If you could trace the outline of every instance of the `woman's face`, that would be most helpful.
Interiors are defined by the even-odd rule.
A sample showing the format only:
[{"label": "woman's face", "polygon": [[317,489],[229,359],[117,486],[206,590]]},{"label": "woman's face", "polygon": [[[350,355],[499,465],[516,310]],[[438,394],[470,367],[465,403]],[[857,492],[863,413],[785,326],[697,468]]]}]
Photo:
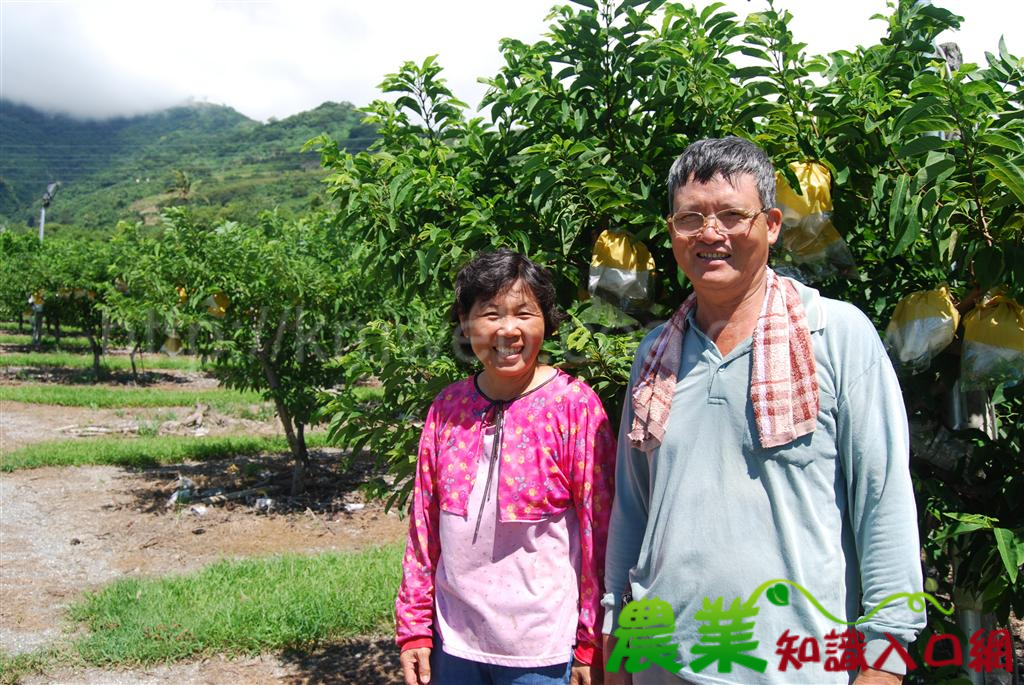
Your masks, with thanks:
[{"label": "woman's face", "polygon": [[460,318],[463,331],[470,341],[473,352],[484,366],[484,373],[497,382],[515,382],[532,376],[545,335],[544,317],[539,303],[530,288],[521,281],[517,281],[491,299],[476,301],[466,316]]}]

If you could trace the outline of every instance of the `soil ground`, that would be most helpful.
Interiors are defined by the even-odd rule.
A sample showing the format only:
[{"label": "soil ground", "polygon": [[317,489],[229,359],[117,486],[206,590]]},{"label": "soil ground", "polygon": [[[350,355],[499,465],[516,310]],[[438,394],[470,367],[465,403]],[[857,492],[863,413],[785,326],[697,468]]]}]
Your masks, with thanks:
[{"label": "soil ground", "polygon": [[[307,496],[295,500],[283,496],[291,469],[280,455],[137,470],[103,466],[26,470],[0,475],[0,648],[11,655],[51,645],[75,628],[64,617],[66,608],[84,592],[128,575],[157,576],[190,571],[224,558],[242,558],[292,552],[351,550],[403,540],[407,524],[393,512],[386,514],[381,502],[365,501],[358,487],[371,473],[371,465],[356,460],[347,469],[338,467],[344,456],[338,449],[313,451]],[[24,678],[24,683],[398,683],[397,653],[388,635],[327,644],[310,653],[269,654],[246,658],[215,657],[192,662],[128,670],[60,669]],[[108,425],[158,416],[158,410],[99,410],[4,403],[2,424],[4,451],[39,440],[67,438],[58,428],[70,424]],[[215,488],[230,492],[261,484],[275,503],[268,514],[251,507],[256,496],[203,507],[167,507],[168,500],[185,477],[200,495]],[[214,432],[275,432],[275,423],[233,420],[221,424],[207,420]]]}]

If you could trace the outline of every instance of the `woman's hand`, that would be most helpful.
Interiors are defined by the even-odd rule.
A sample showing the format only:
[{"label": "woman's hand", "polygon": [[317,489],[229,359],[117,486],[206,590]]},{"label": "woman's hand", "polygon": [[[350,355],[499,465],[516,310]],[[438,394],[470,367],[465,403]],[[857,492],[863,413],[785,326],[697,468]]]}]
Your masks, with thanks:
[{"label": "woman's hand", "polygon": [[570,685],[603,685],[603,680],[602,676],[603,672],[600,668],[593,668],[589,665],[575,659],[571,668]]},{"label": "woman's hand", "polygon": [[421,647],[403,651],[400,655],[400,662],[405,685],[425,685],[430,682],[431,673],[430,666],[431,647]]}]

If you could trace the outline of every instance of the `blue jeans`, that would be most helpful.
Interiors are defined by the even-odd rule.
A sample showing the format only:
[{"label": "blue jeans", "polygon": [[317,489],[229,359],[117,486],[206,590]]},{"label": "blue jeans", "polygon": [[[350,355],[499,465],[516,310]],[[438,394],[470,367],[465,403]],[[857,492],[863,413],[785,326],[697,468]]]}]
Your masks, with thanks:
[{"label": "blue jeans", "polygon": [[435,643],[430,655],[431,673],[431,685],[565,685],[569,683],[572,660],[564,664],[536,667],[514,667],[488,664],[464,659],[445,653],[435,633]]}]

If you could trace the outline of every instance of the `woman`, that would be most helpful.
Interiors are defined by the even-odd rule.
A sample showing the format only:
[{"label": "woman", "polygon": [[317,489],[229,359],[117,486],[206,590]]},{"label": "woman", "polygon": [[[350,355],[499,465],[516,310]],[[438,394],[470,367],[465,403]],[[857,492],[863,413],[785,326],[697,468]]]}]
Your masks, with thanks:
[{"label": "woman", "polygon": [[420,442],[404,573],[396,604],[397,638],[406,685],[472,685],[476,683],[531,685],[591,683],[591,664],[599,664],[599,617],[605,543],[613,489],[615,439],[598,397],[585,383],[537,360],[544,339],[554,334],[560,318],[550,275],[527,258],[508,249],[479,255],[458,273],[453,314],[482,370],[439,393],[429,409]]}]

